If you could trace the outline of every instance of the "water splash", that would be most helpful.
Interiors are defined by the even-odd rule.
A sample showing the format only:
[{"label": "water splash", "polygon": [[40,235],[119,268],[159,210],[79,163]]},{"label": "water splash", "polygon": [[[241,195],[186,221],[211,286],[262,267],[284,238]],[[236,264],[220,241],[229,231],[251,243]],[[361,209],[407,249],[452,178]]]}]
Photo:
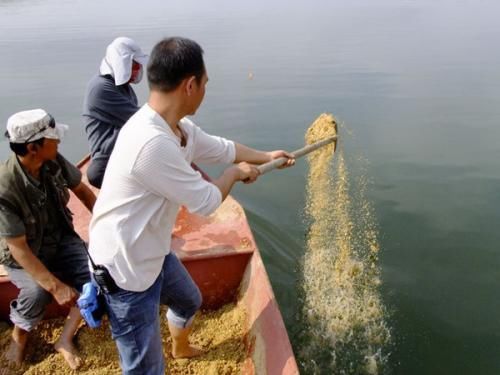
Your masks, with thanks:
[{"label": "water splash", "polygon": [[[372,208],[365,196],[368,181],[364,174],[354,179],[349,174],[342,146],[335,152],[335,161],[332,165],[333,144],[309,155],[310,169],[307,188],[306,213],[310,222],[303,262],[303,289],[304,301],[303,318],[307,327],[302,336],[301,364],[305,373],[346,374],[378,374],[383,372],[388,358],[387,348],[391,337],[386,321],[386,309],[381,300],[379,291],[380,281],[378,232]],[[307,131],[308,143],[312,143],[312,135],[324,134],[331,126],[329,118],[322,115],[310,128],[315,128],[315,132]]]}]

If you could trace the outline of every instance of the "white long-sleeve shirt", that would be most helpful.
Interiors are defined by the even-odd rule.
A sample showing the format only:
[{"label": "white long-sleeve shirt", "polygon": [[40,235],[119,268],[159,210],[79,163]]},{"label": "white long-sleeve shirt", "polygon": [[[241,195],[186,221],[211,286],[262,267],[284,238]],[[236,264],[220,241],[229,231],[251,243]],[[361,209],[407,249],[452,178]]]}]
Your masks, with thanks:
[{"label": "white long-sleeve shirt", "polygon": [[154,282],[160,273],[164,258],[170,251],[171,236],[180,204],[185,206],[191,212],[203,215],[211,214],[221,204],[222,198],[220,190],[214,185],[204,180],[199,172],[192,169],[190,162],[210,164],[215,163],[233,163],[235,159],[235,147],[233,142],[220,137],[208,135],[187,118],[182,119],[179,124],[187,138],[186,147],[181,147],[179,139],[164,120],[146,103],[122,128],[107,167],[102,187],[93,211],[89,233],[89,251],[95,263],[106,266],[117,284],[124,289],[132,291],[144,291]]}]

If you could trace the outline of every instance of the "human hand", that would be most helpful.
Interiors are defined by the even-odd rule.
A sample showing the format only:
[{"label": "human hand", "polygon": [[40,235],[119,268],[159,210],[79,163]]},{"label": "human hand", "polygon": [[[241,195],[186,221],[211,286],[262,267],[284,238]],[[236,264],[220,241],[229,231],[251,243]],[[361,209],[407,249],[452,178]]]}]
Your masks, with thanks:
[{"label": "human hand", "polygon": [[241,162],[234,166],[236,173],[236,181],[242,181],[246,184],[248,184],[256,181],[257,178],[260,174],[260,172],[256,166],[248,163],[246,162]]},{"label": "human hand", "polygon": [[78,293],[71,287],[61,282],[60,282],[52,293],[53,296],[57,303],[62,306],[71,307],[74,305],[78,297]]},{"label": "human hand", "polygon": [[271,161],[282,157],[287,158],[286,162],[277,169],[280,169],[287,168],[292,166],[295,165],[295,159],[292,154],[289,153],[283,150],[277,150],[273,151],[267,152],[267,156],[268,155],[270,159],[269,161]]}]

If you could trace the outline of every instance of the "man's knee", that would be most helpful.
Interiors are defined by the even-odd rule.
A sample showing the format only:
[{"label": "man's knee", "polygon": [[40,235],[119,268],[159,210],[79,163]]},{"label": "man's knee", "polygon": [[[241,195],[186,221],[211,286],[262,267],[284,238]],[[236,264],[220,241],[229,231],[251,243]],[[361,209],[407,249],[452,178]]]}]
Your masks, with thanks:
[{"label": "man's knee", "polygon": [[11,302],[11,319],[13,323],[28,331],[32,329],[44,315],[46,306],[53,300],[51,294],[36,284],[21,288],[17,299]]},{"label": "man's knee", "polygon": [[32,286],[21,289],[19,294],[17,300],[24,305],[27,309],[34,310],[38,307],[43,310],[52,300],[52,295],[37,284]]},{"label": "man's knee", "polygon": [[183,297],[170,305],[176,312],[184,317],[189,318],[193,316],[200,308],[202,304],[203,299],[200,291],[197,285],[193,282],[187,290],[188,292]]},{"label": "man's knee", "polygon": [[192,305],[190,309],[191,310],[193,315],[197,311],[201,308],[202,302],[203,301],[201,293],[198,287],[196,286],[195,290],[193,292],[192,301]]},{"label": "man's knee", "polygon": [[174,325],[178,327],[183,328],[190,326],[193,320],[195,314],[200,308],[202,304],[202,296],[200,290],[195,284],[189,296],[190,297],[184,300],[180,303],[172,304],[169,308],[167,312],[167,320]]}]

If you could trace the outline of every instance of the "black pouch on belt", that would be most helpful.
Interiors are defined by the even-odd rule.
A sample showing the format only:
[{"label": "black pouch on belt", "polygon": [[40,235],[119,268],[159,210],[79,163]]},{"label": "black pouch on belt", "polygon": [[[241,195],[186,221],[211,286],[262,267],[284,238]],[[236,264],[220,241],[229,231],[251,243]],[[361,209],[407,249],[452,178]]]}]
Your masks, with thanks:
[{"label": "black pouch on belt", "polygon": [[89,252],[86,244],[84,242],[84,247],[87,254],[91,263],[93,270],[93,276],[95,281],[103,293],[111,294],[115,292],[119,289],[114,280],[105,266],[101,265],[96,265],[91,256]]},{"label": "black pouch on belt", "polygon": [[117,291],[118,287],[109,272],[104,266],[100,265],[93,265],[94,270],[93,275],[96,282],[101,289],[104,293],[111,294]]}]

